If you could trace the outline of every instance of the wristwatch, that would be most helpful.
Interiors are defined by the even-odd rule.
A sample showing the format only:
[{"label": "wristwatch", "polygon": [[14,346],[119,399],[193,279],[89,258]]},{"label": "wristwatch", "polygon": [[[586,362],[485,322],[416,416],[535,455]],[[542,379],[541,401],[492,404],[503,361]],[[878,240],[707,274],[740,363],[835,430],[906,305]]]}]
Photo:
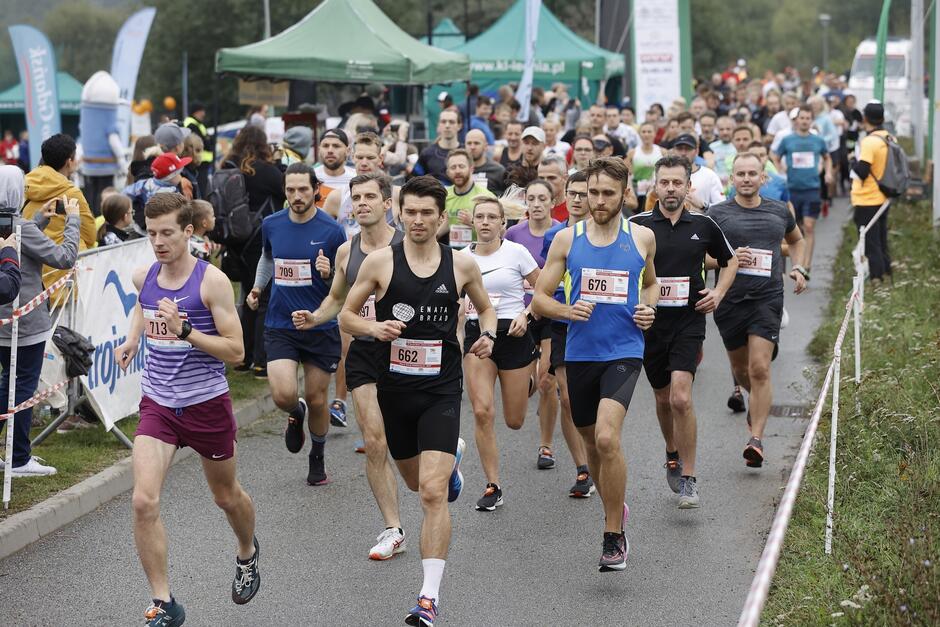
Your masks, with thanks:
[{"label": "wristwatch", "polygon": [[792,270],[796,271],[803,275],[804,279],[809,280],[810,276],[809,272],[802,266],[800,265],[796,265],[798,266],[793,266]]},{"label": "wristwatch", "polygon": [[177,337],[182,340],[189,336],[193,329],[192,324],[187,320],[182,320],[182,326],[181,333]]},{"label": "wristwatch", "polygon": [[480,333],[481,337],[486,337],[488,338],[495,343],[496,337],[492,332],[488,330],[485,330]]}]

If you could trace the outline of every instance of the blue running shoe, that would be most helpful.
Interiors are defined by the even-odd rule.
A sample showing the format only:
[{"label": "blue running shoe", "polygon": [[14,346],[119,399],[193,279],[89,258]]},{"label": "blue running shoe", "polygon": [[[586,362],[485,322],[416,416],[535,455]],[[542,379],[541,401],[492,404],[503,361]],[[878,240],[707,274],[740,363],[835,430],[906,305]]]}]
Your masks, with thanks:
[{"label": "blue running shoe", "polygon": [[155,600],[148,608],[145,613],[146,627],[178,627],[184,624],[185,620],[185,611],[182,605],[171,598],[169,602],[159,600]]},{"label": "blue running shoe", "polygon": [[347,415],[347,407],[345,401],[338,399],[334,399],[329,407],[331,425],[338,427],[346,428],[348,426]]},{"label": "blue running shoe", "polygon": [[405,616],[405,624],[417,627],[432,627],[438,612],[438,609],[434,599],[423,596],[419,596],[415,607]]},{"label": "blue running shoe", "polygon": [[462,438],[458,438],[457,449],[455,455],[455,461],[451,477],[449,483],[448,502],[455,502],[459,496],[463,486],[463,476],[459,468],[462,457],[466,447],[466,443]]}]

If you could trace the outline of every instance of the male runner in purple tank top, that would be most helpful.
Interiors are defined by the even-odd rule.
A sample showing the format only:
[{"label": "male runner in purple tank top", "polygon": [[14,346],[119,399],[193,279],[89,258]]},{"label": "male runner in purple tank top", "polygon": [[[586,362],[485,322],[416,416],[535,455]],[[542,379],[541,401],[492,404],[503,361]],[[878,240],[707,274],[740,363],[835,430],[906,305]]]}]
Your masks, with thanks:
[{"label": "male runner in purple tank top", "polygon": [[232,600],[239,605],[249,602],[259,590],[258,543],[254,537],[255,515],[253,503],[236,478],[235,445],[237,428],[228,391],[224,363],[240,364],[245,353],[231,283],[219,269],[189,254],[189,240],[193,230],[191,203],[178,193],[157,194],[145,206],[147,232],[157,258],[155,265],[134,270],[133,282],[139,293],[126,342],[115,350],[119,366],[126,370],[139,351],[143,334],[147,349],[143,377],[143,392],[133,454],[134,480],[133,504],[135,540],[139,556],[150,585],[153,601],[145,615],[149,627],[176,627],[185,621],[183,606],[171,595],[167,573],[167,537],[160,515],[160,497],[164,480],[177,449],[188,445],[201,455],[204,473],[217,505],[224,511],[237,539],[236,575],[232,585]]}]

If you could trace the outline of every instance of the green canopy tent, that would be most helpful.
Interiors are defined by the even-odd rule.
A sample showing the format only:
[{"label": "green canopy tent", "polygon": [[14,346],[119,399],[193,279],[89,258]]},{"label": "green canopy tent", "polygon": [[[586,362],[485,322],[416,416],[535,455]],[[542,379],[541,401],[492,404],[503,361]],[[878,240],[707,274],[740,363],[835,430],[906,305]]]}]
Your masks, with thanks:
[{"label": "green canopy tent", "polygon": [[464,54],[451,52],[425,45],[402,30],[370,0],[325,0],[295,25],[268,39],[236,48],[222,48],[216,54],[216,71],[246,77],[273,79],[293,79],[328,82],[362,83],[377,82],[388,84],[415,85],[470,80],[469,58]]},{"label": "green canopy tent", "polygon": [[[60,112],[63,117],[63,131],[75,135],[78,125],[77,120],[79,114],[83,84],[66,72],[58,71],[57,76],[57,91],[59,100]],[[25,114],[24,91],[22,82],[0,92],[0,128],[5,129],[21,130],[25,129]]]},{"label": "green canopy tent", "polygon": [[[466,37],[464,34],[450,18],[445,18],[439,22],[432,32],[432,44],[429,45],[446,50],[452,50],[462,45],[466,42]],[[421,43],[428,44],[429,39],[425,36],[420,39]]]}]

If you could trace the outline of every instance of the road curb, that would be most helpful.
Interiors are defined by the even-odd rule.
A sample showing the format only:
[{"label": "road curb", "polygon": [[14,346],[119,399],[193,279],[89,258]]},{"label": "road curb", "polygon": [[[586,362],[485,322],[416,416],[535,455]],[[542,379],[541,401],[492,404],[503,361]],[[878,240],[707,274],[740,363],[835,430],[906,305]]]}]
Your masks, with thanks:
[{"label": "road curb", "polygon": [[[16,513],[0,523],[0,561],[46,536],[71,523],[132,488],[133,478],[131,458],[127,457],[90,477],[23,512]],[[275,408],[271,395],[267,394],[261,398],[250,402],[234,411],[239,429],[244,428]],[[194,455],[194,450],[185,447],[176,453],[173,465]]]}]

